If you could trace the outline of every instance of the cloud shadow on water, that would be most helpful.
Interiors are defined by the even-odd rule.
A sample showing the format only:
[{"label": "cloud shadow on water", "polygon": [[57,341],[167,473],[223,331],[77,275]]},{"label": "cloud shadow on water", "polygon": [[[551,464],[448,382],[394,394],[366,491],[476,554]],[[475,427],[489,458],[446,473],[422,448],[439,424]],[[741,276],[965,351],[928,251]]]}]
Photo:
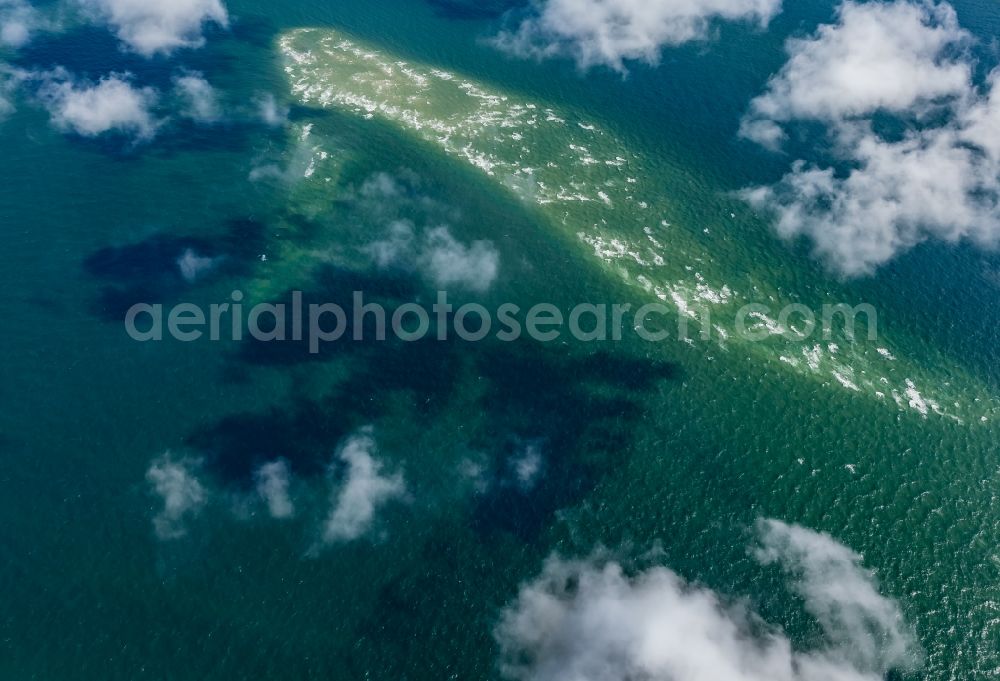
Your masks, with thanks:
[{"label": "cloud shadow on water", "polygon": [[[392,338],[377,342],[371,328],[365,330],[366,341],[343,340],[329,345],[319,354],[309,354],[307,343],[244,341],[233,360],[253,366],[286,367],[316,363],[334,363],[342,369],[321,398],[292,400],[291,406],[229,417],[194,434],[187,443],[204,454],[214,474],[233,486],[249,486],[254,468],[277,455],[288,459],[297,475],[312,476],[323,472],[338,444],[357,428],[398,413],[401,402],[415,424],[433,422],[457,413],[470,413],[469,429],[455,445],[454,469],[458,469],[461,451],[482,453],[485,461],[485,489],[474,497],[470,527],[485,540],[500,533],[531,541],[559,510],[583,498],[621,454],[650,394],[661,381],[674,380],[680,375],[677,365],[630,356],[622,348],[597,352],[527,341],[504,343],[494,340],[471,343],[459,340],[439,341],[434,336],[412,343]],[[538,448],[541,470],[536,481],[521,485],[512,477],[517,455],[528,444]],[[303,298],[330,301],[333,291],[351,291],[362,280],[331,268],[325,275],[328,284],[335,284],[329,295],[308,294]],[[389,278],[370,287],[388,298],[408,292],[407,282]]]},{"label": "cloud shadow on water", "polygon": [[[487,415],[487,422],[473,439],[490,457],[495,473],[486,492],[475,497],[468,523],[472,536],[479,539],[471,545],[455,541],[455,528],[448,526],[432,531],[409,568],[382,587],[376,604],[355,634],[362,643],[349,651],[349,664],[358,669],[378,669],[382,678],[487,677],[494,669],[492,623],[498,604],[483,595],[512,592],[544,529],[552,523],[558,511],[583,501],[607,472],[618,468],[626,455],[633,429],[642,418],[649,394],[659,382],[679,379],[677,366],[603,352],[591,354],[528,345],[486,350],[477,363],[489,385],[477,404]],[[536,434],[533,443],[543,455],[543,469],[536,484],[525,489],[509,479],[508,463],[523,450],[525,442],[511,434],[516,432]],[[470,645],[460,657],[426,655],[432,640],[460,640]],[[413,621],[423,622],[418,632]]]},{"label": "cloud shadow on water", "polygon": [[525,443],[508,441],[512,432],[536,438],[543,468],[536,484],[528,486],[513,484],[492,484],[476,505],[473,523],[481,533],[508,532],[530,541],[558,510],[583,497],[621,453],[630,436],[631,425],[640,418],[647,394],[661,381],[677,379],[679,368],[673,364],[619,355],[613,352],[575,353],[556,346],[525,345],[491,353],[478,365],[489,385],[482,401],[490,411],[489,423],[478,438],[483,450],[499,440],[507,445],[492,452],[495,470],[504,471]]},{"label": "cloud shadow on water", "polygon": [[[160,232],[138,242],[117,246],[106,246],[89,255],[83,263],[84,271],[102,285],[91,308],[95,315],[107,322],[122,323],[129,308],[138,303],[161,304],[175,300],[198,284],[223,275],[239,275],[247,272],[263,241],[266,225],[251,218],[229,220],[222,235],[215,237],[181,236]],[[181,265],[186,255],[193,259],[187,269]]]}]

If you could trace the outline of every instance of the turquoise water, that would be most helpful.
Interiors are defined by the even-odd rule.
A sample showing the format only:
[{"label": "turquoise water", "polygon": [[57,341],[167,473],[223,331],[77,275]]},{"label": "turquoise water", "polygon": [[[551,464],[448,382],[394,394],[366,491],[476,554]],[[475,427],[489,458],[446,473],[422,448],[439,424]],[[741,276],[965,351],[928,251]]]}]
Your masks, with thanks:
[{"label": "turquoise water", "polygon": [[[825,531],[860,553],[917,632],[926,660],[913,679],[985,679],[1000,666],[996,621],[1000,520],[996,499],[996,321],[995,255],[927,244],[867,281],[838,283],[802,251],[782,243],[730,192],[781,175],[783,163],[735,139],[741,111],[782,62],[782,38],[831,17],[827,2],[790,6],[766,34],[727,25],[715,43],[670,51],[659,68],[636,67],[627,79],[608,73],[579,74],[571,64],[513,62],[484,45],[495,19],[462,19],[418,1],[311,3],[231,2],[234,27],[175,63],[202,70],[234,108],[269,90],[293,107],[287,131],[237,123],[211,133],[179,129],[140,149],[63,137],[26,101],[0,128],[0,222],[5,230],[0,443],[4,607],[0,625],[0,668],[5,678],[497,678],[497,652],[492,633],[502,610],[552,551],[585,556],[600,544],[629,557],[662,546],[662,564],[720,593],[744,596],[803,645],[816,634],[800,603],[746,553],[748,527],[765,516]],[[613,343],[338,346],[320,356],[244,343],[137,344],[123,333],[121,311],[136,300],[217,302],[238,288],[255,300],[279,299],[295,287],[328,300],[361,281],[389,301],[427,297],[420,285],[364,278],[363,251],[393,218],[448,226],[460,241],[492,240],[501,261],[500,277],[489,293],[458,296],[487,303],[705,301],[725,312],[749,300],[870,302],[880,311],[880,341],[812,344],[723,342]],[[387,506],[371,538],[310,553],[329,501],[326,467],[345,437],[373,425],[382,459],[405,474],[410,498]],[[210,502],[178,541],[158,542],[150,524],[160,505],[145,480],[150,463],[166,451],[201,459]],[[90,74],[127,68],[151,83],[166,83],[177,64],[128,58],[103,33],[82,29],[40,40],[17,57],[26,65],[60,64]],[[280,523],[247,502],[255,466],[279,456],[289,460],[295,477],[296,518]],[[540,484],[527,492],[498,485],[482,494],[461,473],[469,460],[496,474],[526,441],[539,442],[546,459]],[[187,247],[226,255],[228,266],[193,286],[164,273]],[[398,109],[359,105],[377,84],[343,40],[393,68],[385,94]],[[956,3],[964,24],[987,41],[1000,27],[995,4]],[[382,206],[363,201],[363,186],[381,172],[397,178],[403,192]],[[430,119],[455,128],[448,141],[416,124]],[[274,166],[281,175],[251,182],[250,171]],[[496,135],[483,114],[512,121]]]}]

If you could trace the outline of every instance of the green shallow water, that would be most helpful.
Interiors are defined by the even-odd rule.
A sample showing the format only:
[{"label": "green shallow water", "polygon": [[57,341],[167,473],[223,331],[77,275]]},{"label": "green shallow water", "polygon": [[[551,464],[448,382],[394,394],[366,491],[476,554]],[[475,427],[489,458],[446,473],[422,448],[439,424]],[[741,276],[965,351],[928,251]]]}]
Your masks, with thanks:
[{"label": "green shallow water", "polygon": [[[927,658],[914,679],[988,678],[1000,665],[997,620],[998,538],[994,289],[980,276],[993,257],[937,246],[921,249],[872,281],[845,284],[830,279],[804,255],[781,243],[729,193],[746,184],[768,180],[772,161],[731,141],[742,105],[780,63],[780,38],[725,28],[719,46],[673,52],[659,69],[639,69],[626,81],[604,73],[580,77],[569,65],[510,62],[477,41],[493,24],[441,16],[420,2],[233,4],[234,32],[181,61],[204,72],[239,104],[261,89],[282,93],[296,107],[288,131],[225,129],[218,144],[183,144],[182,134],[129,154],[58,136],[27,102],[2,128],[0,215],[5,234],[0,441],[4,608],[0,620],[0,670],[5,678],[497,678],[493,632],[500,610],[553,550],[586,555],[599,543],[630,556],[660,543],[665,565],[724,594],[744,595],[801,643],[814,633],[799,604],[745,553],[747,530],[759,517],[775,517],[830,533],[860,553],[915,628]],[[138,295],[216,303],[238,287],[255,300],[281,299],[291,288],[334,298],[363,274],[364,248],[400,217],[426,226],[447,223],[458,240],[491,239],[500,255],[500,277],[488,295],[456,294],[458,300],[504,301],[709,303],[726,340],[648,344],[633,338],[609,346],[482,343],[336,347],[319,358],[230,343],[136,345],[113,314]],[[411,500],[388,508],[372,538],[307,557],[328,501],[324,467],[345,437],[371,423],[383,457],[406,473]],[[735,306],[753,302],[871,302],[884,320],[880,341],[849,343],[741,342],[725,324]],[[158,507],[143,479],[150,462],[168,449],[201,457],[213,500],[180,542],[157,542],[150,523]],[[167,264],[185,238],[227,254],[239,265],[191,288],[165,284],[147,272],[95,267],[93,257],[110,246],[154,269]],[[524,439],[544,443],[546,472],[533,494],[479,494],[460,473],[463,460],[499,466]],[[254,465],[277,455],[293,462],[299,513],[287,524],[240,511]],[[163,65],[142,66],[97,42],[90,57],[76,57],[76,38],[41,45],[35,59],[102,61],[156,78]],[[392,202],[372,206],[362,189],[378,173],[390,173],[404,189]],[[777,21],[777,33],[829,16],[823,3],[803,3]],[[969,27],[988,36],[999,20],[990,5],[957,3]],[[385,299],[429,298],[429,290],[388,287]],[[261,181],[248,180],[254,167],[278,170]]]}]

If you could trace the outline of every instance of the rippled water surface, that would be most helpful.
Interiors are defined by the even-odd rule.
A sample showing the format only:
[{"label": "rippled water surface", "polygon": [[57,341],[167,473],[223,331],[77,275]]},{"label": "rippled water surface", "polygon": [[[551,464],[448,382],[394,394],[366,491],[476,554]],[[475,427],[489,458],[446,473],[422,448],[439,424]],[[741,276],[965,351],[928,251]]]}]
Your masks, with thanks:
[{"label": "rippled water surface", "polygon": [[[659,563],[719,593],[743,597],[802,646],[819,636],[802,603],[746,552],[748,531],[760,517],[823,530],[859,553],[914,627],[926,657],[913,679],[988,679],[1000,666],[997,626],[1000,578],[997,425],[1000,385],[996,364],[997,255],[928,243],[866,281],[838,282],[795,245],[781,242],[734,192],[781,175],[782,163],[735,138],[743,107],[782,63],[782,37],[830,17],[830,3],[808,2],[787,9],[767,33],[726,25],[712,44],[670,50],[656,68],[581,74],[569,63],[512,61],[487,45],[501,7],[470,13],[458,3],[232,1],[233,27],[178,63],[204,72],[235,109],[270,91],[291,107],[288,128],[230,125],[209,134],[180,129],[139,150],[60,136],[37,109],[26,105],[0,126],[0,225],[5,235],[0,436],[4,608],[0,617],[0,674],[5,678],[285,678],[470,679],[499,677],[494,630],[503,608],[553,551],[586,556],[601,545],[623,557],[645,555],[656,545]],[[371,267],[371,252],[401,220],[419,237],[441,226],[460,244],[490,241],[500,266],[490,290],[456,289],[456,303],[665,303],[668,327],[685,318],[694,331],[689,342],[500,342],[338,343],[313,356],[302,345],[223,342],[136,344],[122,330],[122,313],[135,301],[220,303],[238,288],[251,301],[285,301],[294,289],[314,300],[341,302],[361,288],[385,303],[433,302],[433,288],[417,276]],[[330,496],[330,463],[345,440],[371,426],[384,467],[405,477],[407,494],[393,500],[364,541],[317,547]],[[870,303],[879,311],[879,338],[786,339],[774,313],[750,318],[768,339],[749,343],[734,331],[735,312],[747,303],[825,305]],[[151,522],[160,507],[145,476],[166,451],[196,461],[209,500],[179,541],[158,541]],[[42,39],[17,59],[92,73],[126,69],[151,82],[167,82],[174,66],[137,60],[84,29]],[[276,521],[255,498],[255,469],[280,456],[293,471],[294,518]],[[994,5],[956,2],[964,23],[986,41],[1000,26]],[[177,276],[177,260],[190,250],[224,263],[203,281]]]}]

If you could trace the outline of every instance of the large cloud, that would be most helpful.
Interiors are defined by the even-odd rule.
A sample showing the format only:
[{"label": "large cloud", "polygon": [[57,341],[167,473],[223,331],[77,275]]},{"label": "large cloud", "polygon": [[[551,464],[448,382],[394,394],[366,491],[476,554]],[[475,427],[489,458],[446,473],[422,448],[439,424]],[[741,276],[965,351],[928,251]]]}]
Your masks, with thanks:
[{"label": "large cloud", "polygon": [[198,464],[189,460],[175,460],[169,453],[152,463],[146,474],[146,479],[153,491],[162,500],[163,508],[154,518],[153,523],[156,536],[162,540],[170,540],[183,537],[186,533],[185,519],[196,516],[207,503],[207,493],[194,472]]},{"label": "large cloud", "polygon": [[640,60],[654,64],[658,60],[661,48],[707,38],[713,20],[752,21],[764,26],[781,10],[781,0],[538,0],[534,5],[532,14],[514,30],[501,33],[495,41],[498,46],[516,55],[536,57],[567,56],[575,58],[581,68],[603,65],[622,71],[627,60]]},{"label": "large cloud", "polygon": [[118,37],[133,50],[148,57],[160,54],[168,54],[180,48],[199,47],[204,43],[203,25],[210,22],[224,27],[228,25],[228,13],[221,0],[79,0],[84,6],[113,27]]},{"label": "large cloud", "polygon": [[140,140],[146,140],[154,137],[159,124],[151,111],[159,98],[155,89],[134,87],[128,74],[113,74],[102,79],[98,83],[78,82],[62,71],[43,75],[43,82],[39,89],[39,96],[49,111],[53,122],[58,128],[87,137],[93,137],[109,132],[118,132]]},{"label": "large cloud", "polygon": [[750,114],[744,122],[743,133],[763,143],[773,143],[780,130],[774,123],[800,119],[809,119],[836,122],[848,117],[867,116],[880,109],[896,112],[923,111],[936,100],[964,95],[969,89],[971,69],[959,50],[971,37],[959,27],[955,11],[949,5],[923,5],[906,2],[861,4],[847,2],[838,9],[838,24],[822,26],[811,38],[789,40],[787,47],[790,58],[778,74],[770,80],[767,91],[752,101]]},{"label": "large cloud", "polygon": [[365,429],[347,441],[340,451],[338,457],[346,466],[346,474],[339,490],[335,493],[332,508],[324,526],[323,539],[325,543],[347,542],[360,538],[370,530],[374,523],[377,512],[389,502],[403,498],[406,494],[406,485],[402,472],[387,474],[383,472],[384,464],[375,458],[377,447],[371,429]]},{"label": "large cloud", "polygon": [[743,195],[751,204],[774,216],[778,233],[787,238],[804,236],[812,240],[814,253],[838,273],[849,277],[869,274],[901,253],[930,238],[955,243],[965,238],[985,247],[994,247],[1000,237],[1000,167],[997,155],[972,146],[973,140],[967,129],[950,127],[908,134],[901,142],[886,142],[868,127],[838,130],[838,144],[857,166],[842,176],[832,169],[798,162],[777,185],[747,190]]},{"label": "large cloud", "polygon": [[817,533],[802,527],[770,519],[758,521],[757,530],[760,544],[753,553],[762,564],[778,564],[792,579],[791,588],[802,597],[807,609],[820,625],[825,635],[831,656],[846,654],[862,669],[881,670],[915,661],[914,653],[918,648],[911,630],[906,626],[902,612],[896,603],[880,595],[874,575],[862,566],[862,557],[825,534]]},{"label": "large cloud", "polygon": [[[766,92],[754,101],[741,129],[744,135],[768,147],[780,147],[789,126],[804,120],[824,123],[832,156],[826,163],[794,162],[790,172],[776,184],[745,191],[747,201],[775,218],[779,233],[786,238],[807,237],[830,268],[847,277],[869,274],[901,252],[931,238],[954,242],[966,239],[984,246],[994,246],[1000,239],[1000,114],[996,72],[981,89],[971,83],[972,64],[962,54],[969,37],[958,25],[953,9],[948,5],[897,0],[891,3],[843,4],[837,24],[820,28],[812,38],[789,41],[790,62],[772,79]],[[875,119],[890,117],[903,132],[891,137],[880,132]]]},{"label": "large cloud", "polygon": [[880,681],[893,668],[911,668],[920,656],[896,604],[878,594],[873,576],[861,566],[858,556],[826,535],[774,521],[765,521],[758,526],[760,545],[755,554],[762,563],[779,563],[793,578],[792,588],[800,594],[826,635],[826,645],[811,651],[797,651],[784,633],[759,619],[744,602],[728,602],[712,591],[689,584],[667,568],[654,568],[630,577],[619,564],[605,559],[573,560],[549,558],[540,577],[523,586],[517,599],[505,610],[495,635],[501,649],[501,670],[506,677],[523,681],[720,681]]}]

